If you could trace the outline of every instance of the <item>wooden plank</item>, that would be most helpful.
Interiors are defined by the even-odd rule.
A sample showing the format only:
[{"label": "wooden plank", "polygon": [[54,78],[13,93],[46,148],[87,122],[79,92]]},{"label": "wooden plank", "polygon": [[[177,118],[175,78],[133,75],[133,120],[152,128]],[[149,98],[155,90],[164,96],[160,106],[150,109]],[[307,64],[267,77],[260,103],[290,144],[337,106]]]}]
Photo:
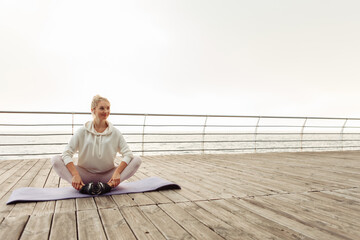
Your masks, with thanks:
[{"label": "wooden plank", "polygon": [[[191,200],[195,201],[197,200],[201,200],[213,198],[218,198],[218,194],[212,192],[206,187],[201,187],[189,179],[194,178],[194,175],[190,176],[183,175],[185,170],[182,165],[180,166],[177,164],[172,165],[168,163],[164,162],[159,162],[159,160],[155,160],[155,165],[158,161],[158,164],[160,165],[149,168],[154,174],[162,177],[170,181],[176,182],[176,183],[180,184],[183,189],[181,191],[177,192],[186,198],[181,198],[180,202]],[[163,194],[169,198],[175,196],[168,195]],[[189,194],[185,196],[186,190]],[[191,169],[190,172],[195,170]],[[177,201],[175,198],[173,201]]]},{"label": "wooden plank", "polygon": [[[8,171],[3,177],[4,177],[4,181],[0,184],[0,198],[3,198],[5,194],[7,194],[11,188],[12,189],[16,184],[17,188],[19,186],[18,182],[26,173],[30,169],[36,164],[37,160],[33,160],[31,161],[25,161]],[[29,182],[28,184],[25,186],[28,186]]]},{"label": "wooden plank", "polygon": [[333,191],[324,191],[324,193],[330,194],[337,197],[342,198],[346,200],[349,200],[352,204],[353,200],[355,202],[360,202],[360,198],[357,196],[355,195],[354,197],[352,194],[349,190],[337,190]]},{"label": "wooden plank", "polygon": [[[291,182],[291,184],[296,186],[296,188],[303,187],[308,188],[312,186],[314,190],[317,189],[325,183],[332,186],[338,182],[336,181],[331,181],[327,180],[322,182],[318,180],[323,178],[318,177],[320,170],[324,171],[324,167],[321,166],[317,167],[316,171],[312,170],[315,167],[309,168],[309,165],[299,164],[299,159],[294,159],[297,160],[289,163],[289,158],[286,158],[287,162],[283,161],[284,157],[278,159],[281,159],[281,161],[270,158],[272,156],[270,155],[266,157],[266,161],[261,160],[251,159],[251,164],[245,165],[243,166],[245,170],[249,168],[249,173],[252,175],[256,174],[259,176],[260,184],[266,181],[267,185],[271,183],[273,178],[279,183],[279,186],[285,187],[287,186],[280,183],[282,182],[287,183]],[[301,167],[307,167],[301,171],[296,171]],[[229,161],[228,160],[229,164],[234,164],[233,162]],[[303,189],[298,191],[304,191]],[[329,175],[328,177],[328,178],[332,175]],[[258,166],[261,164],[262,166]],[[271,164],[271,166],[267,165]],[[274,186],[273,184],[270,185]]]},{"label": "wooden plank", "polygon": [[120,195],[113,195],[112,197],[114,201],[119,208],[133,206],[137,206],[137,203],[127,194],[122,194]]},{"label": "wooden plank", "polygon": [[353,239],[359,236],[360,231],[358,229],[351,229],[348,224],[346,227],[346,231],[344,231],[345,224],[337,222],[326,216],[316,211],[313,212],[309,211],[301,211],[298,205],[293,205],[288,203],[286,198],[275,197],[267,197],[265,198],[261,198],[261,203],[278,208],[281,206],[282,210],[288,214],[291,214],[294,218],[301,219],[302,222],[307,225],[320,230],[328,234],[338,237],[342,239]]},{"label": "wooden plank", "polygon": [[[32,213],[38,215],[43,214],[47,215],[54,212],[55,202],[53,201],[49,201],[45,202],[41,202],[39,203],[34,202],[30,203],[20,203],[16,205],[10,214],[10,216],[13,214],[17,215],[19,210],[23,214],[30,214]],[[37,187],[42,188],[45,184],[50,172],[51,165],[49,161],[47,159],[43,159],[38,161],[37,165],[41,166],[40,170],[37,173],[35,169],[36,165],[33,168],[35,175],[33,179],[29,185],[29,187]],[[23,207],[22,204],[26,205],[26,207]]]},{"label": "wooden plank", "polygon": [[[248,165],[246,159],[241,159],[241,161],[234,161],[234,159],[229,160],[225,159],[214,159],[210,158],[208,164],[214,166],[213,171],[217,173],[216,176],[218,180],[227,184],[231,183],[232,184],[231,188],[245,188],[240,192],[246,192],[247,196],[264,195],[279,193],[285,193],[293,191],[293,189],[299,189],[299,191],[304,191],[308,190],[308,187],[302,183],[291,179],[292,178],[282,179],[278,179],[279,175],[274,174],[277,170],[283,166],[278,166],[272,161],[270,162],[274,165],[267,167],[262,166],[268,164],[264,161],[261,161],[261,166],[257,166],[257,163],[252,158]],[[234,186],[236,181],[246,185]],[[251,189],[250,193],[247,189]],[[238,195],[237,197],[244,197]]]},{"label": "wooden plank", "polygon": [[[205,186],[209,186],[209,188],[216,192],[219,197],[217,199],[221,198],[240,197],[244,197],[245,195],[239,195],[240,191],[238,189],[244,190],[244,185],[239,184],[240,176],[244,176],[238,170],[234,171],[232,175],[228,170],[228,165],[224,165],[223,163],[214,164],[213,162],[209,163],[210,161],[202,162],[203,158],[196,158],[194,157],[189,160],[196,161],[197,169],[197,179],[195,178],[200,185],[202,181]],[[259,178],[253,179],[250,181],[246,181],[247,179],[241,178],[241,182],[243,182],[247,185],[252,187],[252,195],[267,194],[277,192],[281,192],[281,190],[277,189],[273,187],[268,187],[268,183],[265,187],[263,181],[259,187],[259,184],[256,184]],[[189,167],[191,170],[191,163],[189,163]],[[269,179],[270,183],[273,180]],[[275,185],[278,189],[278,184]],[[256,189],[257,193],[254,192]]]},{"label": "wooden plank", "polygon": [[[190,198],[194,201],[198,200],[211,199],[217,199],[227,197],[231,197],[236,196],[243,197],[247,195],[265,194],[267,193],[259,188],[256,189],[252,186],[250,191],[246,189],[248,185],[254,185],[250,182],[245,186],[239,186],[239,180],[232,180],[228,178],[232,176],[227,172],[224,177],[221,178],[221,173],[216,171],[220,167],[217,165],[207,166],[206,164],[200,163],[196,160],[190,158],[186,158],[192,160],[188,163],[184,162],[184,160],[181,162],[182,166],[177,166],[177,163],[163,163],[164,167],[166,167],[166,171],[170,171],[174,176],[170,176],[173,178],[179,175],[178,183],[182,186],[184,190],[190,190],[194,193],[201,196],[201,198]],[[234,176],[238,177],[238,172],[236,172]],[[194,164],[196,164],[196,168],[193,167]],[[212,178],[208,176],[217,176]],[[243,182],[243,179],[240,180]]]},{"label": "wooden plank", "polygon": [[[287,198],[282,198],[282,200],[289,202],[296,202],[298,206],[305,205],[308,207],[316,207],[316,211],[320,216],[320,214],[330,216],[335,216],[338,220],[342,219],[343,222],[353,223],[356,222],[358,223],[360,221],[359,210],[346,207],[352,204],[339,203],[330,199],[332,198],[317,198],[318,193],[307,193],[294,196],[287,196]],[[359,209],[359,205],[357,208]]]},{"label": "wooden plank", "polygon": [[207,211],[211,211],[215,213],[216,211],[216,217],[220,219],[230,225],[238,229],[243,232],[242,236],[247,238],[264,239],[276,239],[276,235],[271,232],[266,231],[262,229],[248,221],[245,217],[241,215],[237,215],[230,211],[226,209],[218,203],[220,200],[214,200],[210,201],[203,201],[195,203]]},{"label": "wooden plank", "polygon": [[46,159],[41,159],[43,160],[39,160],[38,164],[42,166],[41,167],[40,169],[36,174],[29,186],[30,187],[36,187],[43,188],[49,175],[51,167],[51,163]]},{"label": "wooden plank", "polygon": [[293,195],[286,196],[286,201],[295,204],[301,208],[303,208],[305,212],[313,211],[320,215],[324,215],[333,218],[342,223],[346,224],[346,223],[354,225],[358,225],[359,221],[359,216],[358,214],[357,216],[355,212],[355,217],[354,219],[354,214],[349,214],[349,211],[345,211],[341,208],[338,208],[339,205],[344,205],[342,204],[332,204],[328,202],[319,201],[311,198],[306,197],[306,194],[298,194],[300,195],[292,196]]},{"label": "wooden plank", "polygon": [[102,224],[97,210],[87,210],[83,211],[78,211],[77,214],[77,218],[78,234],[79,240],[83,240],[92,239],[95,237],[99,240],[106,239],[105,233]]},{"label": "wooden plank", "polygon": [[[37,161],[37,163],[25,174],[23,176],[19,181],[17,185],[17,187],[23,186],[26,187],[30,185],[33,180],[37,175],[45,163],[44,161]],[[16,203],[9,215],[11,217],[15,217],[21,215],[30,215],[33,211],[36,204],[35,202],[32,202],[28,203]]]},{"label": "wooden plank", "polygon": [[117,206],[112,197],[110,196],[96,196],[98,197],[94,197],[94,199],[98,209],[105,208],[116,208]]},{"label": "wooden plank", "polygon": [[360,193],[355,190],[358,190],[358,186],[357,188],[349,189],[339,189],[331,191],[331,192],[340,193],[338,194],[346,195],[346,198],[359,199],[360,197]]},{"label": "wooden plank", "polygon": [[292,215],[280,210],[279,208],[274,208],[263,204],[255,200],[249,199],[241,199],[235,203],[263,217],[273,221],[288,228],[300,233],[309,238],[316,239],[325,239],[329,240],[334,239],[339,239],[339,236],[335,236],[308,225],[300,219],[293,216]]},{"label": "wooden plank", "polygon": [[[33,214],[37,215],[41,214],[45,214],[54,213],[55,209],[56,201],[46,201],[42,202],[37,202],[33,212]],[[44,186],[46,188],[57,188],[59,184],[59,178],[53,169],[54,168],[50,168],[50,172],[47,179],[46,178],[46,182]]]},{"label": "wooden plank", "polygon": [[[330,232],[333,231],[337,232],[346,236],[352,236],[350,235],[356,236],[360,234],[359,225],[360,216],[357,217],[348,213],[350,212],[338,211],[336,204],[334,207],[331,202],[323,201],[319,201],[302,198],[303,194],[295,196],[294,195],[278,196],[263,198],[264,201],[269,202],[273,204],[275,203],[282,206],[289,214],[290,212],[311,224],[312,226],[320,228],[324,228],[325,230]],[[347,221],[351,219],[352,221]],[[354,225],[357,224],[358,226]]]},{"label": "wooden plank", "polygon": [[45,215],[35,215],[31,216],[22,234],[20,239],[23,240],[42,240],[42,239],[46,240],[48,239],[51,225],[53,214],[49,214]]},{"label": "wooden plank", "polygon": [[32,160],[34,161],[25,161],[26,164],[22,165],[21,164],[21,169],[19,169],[9,178],[4,183],[0,185],[1,186],[0,191],[0,195],[3,194],[0,200],[0,217],[4,217],[8,216],[10,212],[11,212],[15,205],[15,204],[6,205],[6,202],[9,198],[12,192],[8,190],[12,189],[11,190],[22,187],[27,187],[30,182],[30,180],[20,180],[22,179],[24,175],[26,175],[29,170],[30,169],[36,164],[37,160]]},{"label": "wooden plank", "polygon": [[265,218],[247,209],[243,208],[236,204],[237,199],[228,199],[216,201],[216,204],[222,208],[234,214],[242,219],[242,221],[245,221],[251,224],[255,229],[256,234],[261,231],[268,232],[280,239],[311,239],[311,238],[277,223],[276,222]]},{"label": "wooden plank", "polygon": [[162,209],[155,205],[149,205],[147,206],[141,206],[140,208],[146,215],[149,219],[163,235],[166,239],[195,239],[187,232],[177,223],[165,213]]},{"label": "wooden plank", "polygon": [[121,214],[118,209],[99,209],[99,213],[101,217],[102,223],[104,227],[107,238],[108,239],[130,240],[134,240],[136,239],[130,228]]},{"label": "wooden plank", "polygon": [[[207,190],[200,187],[193,183],[189,182],[189,181],[184,179],[184,177],[178,177],[174,175],[167,174],[163,173],[163,174],[160,173],[164,171],[157,170],[153,170],[156,174],[157,175],[162,176],[162,177],[171,181],[179,183],[181,185],[182,189],[181,191],[174,193],[173,191],[175,190],[163,192],[161,193],[170,199],[175,202],[182,202],[192,200],[192,201],[201,200],[212,198],[218,198],[218,195],[215,195],[215,193],[211,193]],[[182,195],[183,196],[178,196],[178,194]],[[184,194],[187,193],[186,195]]]},{"label": "wooden plank", "polygon": [[348,193],[353,194],[353,196],[355,196],[360,197],[360,191],[359,187],[355,187],[350,189],[349,189]]},{"label": "wooden plank", "polygon": [[79,211],[92,210],[97,209],[96,204],[94,200],[94,198],[90,197],[88,198],[78,198],[74,201],[76,201],[76,207],[77,211]]},{"label": "wooden plank", "polygon": [[217,216],[217,212],[213,211],[209,212],[192,202],[188,202],[184,203],[178,203],[177,205],[184,209],[186,211],[198,220],[221,236],[226,239],[233,240],[244,239],[256,239],[254,235],[239,228],[234,227],[228,224]]},{"label": "wooden plank", "polygon": [[74,199],[67,199],[65,200],[57,200],[56,202],[55,213],[66,212],[74,212],[76,210],[75,201]]},{"label": "wooden plank", "polygon": [[76,214],[73,210],[73,212],[58,212],[54,214],[49,240],[61,240],[65,239],[70,240],[75,240],[77,239],[76,220]]},{"label": "wooden plank", "polygon": [[156,204],[170,203],[172,202],[169,198],[162,194],[163,190],[162,192],[153,191],[155,192],[149,192],[143,193],[148,197]]},{"label": "wooden plank", "polygon": [[155,204],[155,202],[150,198],[143,193],[137,193],[133,194],[128,194],[131,199],[136,202],[136,204],[140,206],[140,205],[144,205]]},{"label": "wooden plank", "polygon": [[0,228],[0,239],[12,240],[13,239],[15,240],[19,239],[27,222],[29,218],[29,216],[25,215],[21,215],[23,216],[15,217],[9,217],[7,218],[1,223]]},{"label": "wooden plank", "polygon": [[32,215],[45,215],[56,212],[55,211],[55,207],[56,201],[46,201],[42,202],[36,202],[36,204],[32,213]]},{"label": "wooden plank", "polygon": [[125,207],[120,210],[125,219],[129,225],[132,231],[135,235],[137,239],[154,239],[158,240],[165,239],[164,237],[159,231],[153,224],[144,214],[138,207]]},{"label": "wooden plank", "polygon": [[167,214],[183,227],[186,231],[190,233],[194,238],[199,239],[223,239],[222,237],[217,234],[211,229],[207,226],[202,223],[195,218],[180,207],[175,204],[163,204],[158,206],[164,210]]},{"label": "wooden plank", "polygon": [[13,160],[11,161],[0,161],[1,166],[0,167],[0,183],[4,182],[3,181],[2,175],[7,172],[14,167],[19,164],[22,164],[20,163],[24,161],[18,160]]},{"label": "wooden plank", "polygon": [[48,178],[45,184],[45,188],[58,188],[60,183],[60,178],[57,174],[53,168],[51,168]]},{"label": "wooden plank", "polygon": [[[16,172],[24,167],[22,166],[29,165],[29,162],[31,165],[35,164],[35,161],[30,161],[32,162],[27,161],[20,161],[18,162],[15,163],[17,164],[9,165],[10,168],[4,168],[5,172],[2,173],[0,177],[0,186],[2,186],[2,184],[10,177],[14,175],[12,174],[18,173]],[[30,163],[34,163],[32,164]]]}]

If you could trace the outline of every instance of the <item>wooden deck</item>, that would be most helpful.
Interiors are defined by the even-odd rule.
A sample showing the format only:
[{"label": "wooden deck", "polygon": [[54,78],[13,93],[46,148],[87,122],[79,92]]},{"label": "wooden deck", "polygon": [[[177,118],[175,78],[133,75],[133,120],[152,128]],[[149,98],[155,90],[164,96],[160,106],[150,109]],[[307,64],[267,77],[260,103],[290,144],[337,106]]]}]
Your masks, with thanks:
[{"label": "wooden deck", "polygon": [[131,181],[151,176],[159,176],[180,184],[183,189],[177,190],[101,197],[8,205],[4,204],[14,189],[21,187],[54,187],[69,186],[69,184],[59,179],[52,169],[49,159],[6,161],[0,161],[0,239],[131,239],[317,239],[360,239],[360,152],[347,152],[237,154],[219,155],[188,155],[154,156],[143,157],[143,164]]}]

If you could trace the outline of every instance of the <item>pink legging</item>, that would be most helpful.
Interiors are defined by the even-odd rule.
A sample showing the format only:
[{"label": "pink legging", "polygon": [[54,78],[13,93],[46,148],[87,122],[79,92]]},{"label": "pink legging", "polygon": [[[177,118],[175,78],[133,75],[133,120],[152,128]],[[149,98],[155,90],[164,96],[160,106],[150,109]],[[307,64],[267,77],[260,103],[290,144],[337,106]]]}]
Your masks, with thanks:
[{"label": "pink legging", "polygon": [[[98,181],[106,183],[110,180],[113,174],[116,169],[116,166],[112,169],[105,172],[99,173],[92,173],[81,167],[74,165],[79,173],[82,180],[85,184],[92,182],[98,182]],[[54,169],[57,174],[62,178],[68,182],[72,184],[72,176],[65,165],[60,154],[56,156],[52,157],[51,161]],[[141,164],[141,158],[136,156],[134,157],[120,175],[120,183],[134,175],[136,171],[137,171]]]}]

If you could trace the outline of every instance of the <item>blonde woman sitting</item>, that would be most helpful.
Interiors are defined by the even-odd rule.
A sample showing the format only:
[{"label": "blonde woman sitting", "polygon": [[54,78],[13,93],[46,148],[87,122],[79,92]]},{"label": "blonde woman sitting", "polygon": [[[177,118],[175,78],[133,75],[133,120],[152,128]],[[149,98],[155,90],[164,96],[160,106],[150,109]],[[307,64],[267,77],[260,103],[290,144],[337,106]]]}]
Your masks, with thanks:
[{"label": "blonde woman sitting", "polygon": [[[71,184],[75,189],[80,190],[86,185],[96,182],[106,183],[105,186],[113,188],[117,186],[123,181],[131,177],[138,169],[141,163],[141,158],[133,155],[120,131],[111,124],[107,119],[110,113],[110,104],[109,100],[103,97],[96,95],[93,99],[91,105],[91,111],[94,118],[93,121],[89,121],[74,134],[65,149],[62,155],[54,156],[51,160],[54,169],[59,176]],[[122,161],[117,167],[115,164],[115,159],[117,152],[122,153]],[[78,164],[74,165],[72,157],[78,150]]]}]

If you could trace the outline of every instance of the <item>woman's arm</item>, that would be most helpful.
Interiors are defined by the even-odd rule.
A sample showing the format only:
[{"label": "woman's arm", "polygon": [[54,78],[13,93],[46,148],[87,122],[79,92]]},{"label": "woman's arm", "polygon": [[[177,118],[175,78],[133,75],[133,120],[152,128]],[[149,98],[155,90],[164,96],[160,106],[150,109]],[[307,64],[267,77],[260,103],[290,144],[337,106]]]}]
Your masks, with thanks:
[{"label": "woman's arm", "polygon": [[79,173],[76,168],[73,162],[71,162],[66,165],[66,166],[69,171],[73,177],[72,180],[72,185],[75,189],[80,190],[82,186],[84,186],[85,185],[82,180]]},{"label": "woman's arm", "polygon": [[114,187],[118,186],[120,183],[120,175],[127,166],[127,163],[123,161],[122,160],[119,166],[118,166],[113,174],[112,178],[108,181],[109,186]]}]

